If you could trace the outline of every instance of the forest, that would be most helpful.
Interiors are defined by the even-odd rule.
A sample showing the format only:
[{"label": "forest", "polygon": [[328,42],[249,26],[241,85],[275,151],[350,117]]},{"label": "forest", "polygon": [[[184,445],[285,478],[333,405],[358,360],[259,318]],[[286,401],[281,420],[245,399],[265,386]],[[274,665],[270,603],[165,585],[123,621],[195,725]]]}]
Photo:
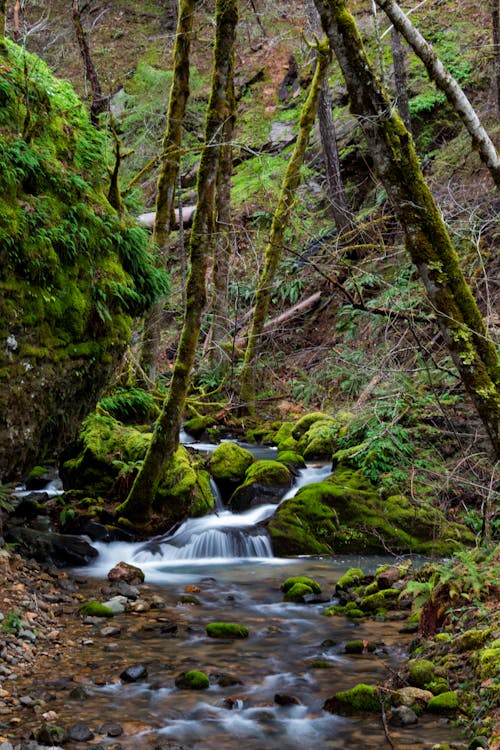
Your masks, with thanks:
[{"label": "forest", "polygon": [[[167,596],[157,559],[203,561],[263,560],[269,576],[280,560],[308,565],[281,585],[286,620],[295,605],[359,630],[360,654],[393,652],[375,642],[377,623],[405,620],[404,658],[381,675],[329,685],[326,670],[316,690],[326,699],[318,709],[296,686],[273,696],[277,707],[306,705],[313,716],[378,715],[378,732],[366,746],[356,727],[342,740],[353,747],[407,748],[401,706],[415,712],[417,748],[500,748],[499,686],[500,382],[499,330],[500,44],[499,3],[439,0],[401,6],[394,0],[277,0],[147,0],[4,0],[0,4],[0,414],[0,652],[8,667],[0,676],[0,738],[13,748],[25,741],[81,748],[90,739],[80,727],[92,724],[93,699],[68,732],[63,693],[57,711],[33,711],[20,697],[43,682],[48,669],[39,634],[54,626],[66,654],[91,625],[97,634],[105,617],[133,619],[152,608],[131,587],[158,584],[157,598]],[[242,623],[209,623],[206,638],[238,648],[262,616],[265,580],[257,576],[255,612],[241,611]],[[199,717],[194,707],[187,732],[148,717],[144,747],[195,747]],[[203,662],[220,657],[186,640],[194,666],[174,681],[179,691],[222,689]],[[58,622],[43,576],[60,592],[62,577],[87,566],[90,579],[73,583],[73,611]],[[190,577],[183,595],[195,630],[213,591]],[[210,713],[203,747],[233,747],[238,735],[224,735]],[[244,748],[258,747],[265,721],[245,714]],[[275,705],[266,747],[303,747],[295,737],[280,745],[281,718]],[[301,724],[313,748],[323,746],[329,731]],[[48,622],[41,626],[27,592],[36,591],[43,601]],[[107,558],[120,569],[105,592],[100,583]],[[123,747],[135,747],[132,728],[123,720]],[[34,631],[17,675],[11,666]],[[429,717],[444,718],[450,734],[442,736]],[[350,563],[330,574],[313,565],[339,565],[341,557]],[[110,669],[104,649],[93,654],[96,665]],[[132,558],[108,556],[125,543]],[[123,686],[146,678],[128,675],[119,677]],[[233,585],[228,568],[219,585]],[[244,651],[226,657],[232,668]],[[409,699],[401,690],[428,692]],[[108,604],[124,597],[123,611]]]}]

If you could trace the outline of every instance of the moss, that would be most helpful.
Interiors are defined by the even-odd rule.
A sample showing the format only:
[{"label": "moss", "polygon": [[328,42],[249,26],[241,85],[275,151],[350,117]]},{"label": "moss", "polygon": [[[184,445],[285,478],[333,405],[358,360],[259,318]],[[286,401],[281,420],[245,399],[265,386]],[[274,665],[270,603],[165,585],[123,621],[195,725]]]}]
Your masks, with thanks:
[{"label": "moss", "polygon": [[95,601],[87,601],[82,604],[79,609],[80,614],[85,616],[100,617],[113,617],[114,615],[113,611],[109,608],[99,602]]},{"label": "moss", "polygon": [[454,641],[454,650],[461,652],[462,651],[476,650],[482,647],[491,637],[491,629],[471,629],[460,634]]},{"label": "moss", "polygon": [[209,469],[212,476],[218,481],[226,481],[239,482],[243,481],[247,470],[254,460],[253,456],[249,451],[234,443],[230,442],[222,442],[213,452],[209,464]]},{"label": "moss", "polygon": [[325,702],[324,709],[331,712],[350,713],[380,712],[380,703],[376,688],[363,683],[360,683],[349,690],[336,693],[333,697]]},{"label": "moss", "polygon": [[299,440],[309,429],[314,423],[320,420],[323,421],[328,420],[332,421],[334,419],[320,412],[313,412],[305,415],[299,419],[291,431],[291,434],[295,440]]},{"label": "moss", "polygon": [[482,680],[486,680],[491,678],[495,678],[500,672],[500,641],[497,640],[489,647],[481,651],[479,655],[479,670]]},{"label": "moss", "polygon": [[206,629],[207,635],[212,638],[233,639],[247,638],[249,635],[249,631],[248,627],[237,623],[225,622],[214,622],[207,624]]},{"label": "moss", "polygon": [[344,648],[344,652],[348,654],[361,654],[369,652],[370,653],[374,652],[376,648],[376,644],[362,640],[354,640],[346,643]]},{"label": "moss", "polygon": [[286,450],[278,452],[277,460],[292,470],[305,468],[306,464],[304,458],[299,454],[292,450]]},{"label": "moss", "polygon": [[207,429],[215,424],[215,418],[208,416],[204,416],[198,415],[191,418],[185,421],[184,426],[184,430],[191,435],[196,438],[202,435]]},{"label": "moss", "polygon": [[209,688],[209,678],[205,673],[197,670],[189,670],[178,675],[175,680],[175,686],[180,689],[195,690],[204,690]]},{"label": "moss", "polygon": [[419,660],[410,660],[408,664],[409,680],[410,685],[421,688],[426,688],[428,683],[433,681],[435,673],[435,666],[433,662],[425,659]]},{"label": "moss", "polygon": [[336,584],[336,590],[346,590],[354,586],[358,585],[364,576],[363,571],[359,568],[349,568],[339,580]]},{"label": "moss", "polygon": [[447,680],[444,678],[437,678],[439,679],[432,680],[425,685],[426,689],[431,691],[435,695],[439,695],[445,692],[449,692],[449,686]]},{"label": "moss", "polygon": [[286,579],[282,585],[281,588],[284,593],[288,593],[296,583],[303,584],[309,587],[312,592],[319,594],[321,593],[321,588],[319,584],[313,579],[306,576],[294,576]]},{"label": "moss", "polygon": [[394,605],[394,601],[398,598],[399,592],[394,589],[386,589],[362,598],[359,605],[360,609],[365,612],[370,612],[370,613],[389,608]]},{"label": "moss", "polygon": [[366,597],[370,596],[377,593],[379,589],[379,586],[377,581],[373,581],[371,584],[367,585],[364,589],[363,595]]},{"label": "moss", "polygon": [[459,698],[456,691],[447,691],[434,696],[430,699],[427,705],[427,710],[432,713],[442,714],[447,715],[456,713],[459,707]]}]

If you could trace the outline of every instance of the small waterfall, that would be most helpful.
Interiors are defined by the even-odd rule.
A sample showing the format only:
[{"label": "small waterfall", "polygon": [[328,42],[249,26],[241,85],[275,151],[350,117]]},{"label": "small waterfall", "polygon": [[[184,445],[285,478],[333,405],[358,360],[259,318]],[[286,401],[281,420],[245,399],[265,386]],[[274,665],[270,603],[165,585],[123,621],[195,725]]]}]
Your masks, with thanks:
[{"label": "small waterfall", "polygon": [[218,513],[224,510],[224,506],[221,494],[219,489],[213,477],[210,477],[210,487],[214,500],[214,509],[216,513]]},{"label": "small waterfall", "polygon": [[[175,530],[145,543],[134,554],[135,561],[139,563],[158,559],[169,560],[192,560],[222,558],[273,558],[272,546],[265,529],[258,526],[264,521],[271,517],[276,510],[276,504],[266,504],[251,509],[245,513],[236,514],[224,509],[216,484],[211,481],[211,486],[215,501],[215,512],[207,516],[187,520]],[[284,500],[295,495],[300,487],[323,479],[331,473],[329,465],[319,467],[309,467],[301,471],[293,488],[285,495]]]}]

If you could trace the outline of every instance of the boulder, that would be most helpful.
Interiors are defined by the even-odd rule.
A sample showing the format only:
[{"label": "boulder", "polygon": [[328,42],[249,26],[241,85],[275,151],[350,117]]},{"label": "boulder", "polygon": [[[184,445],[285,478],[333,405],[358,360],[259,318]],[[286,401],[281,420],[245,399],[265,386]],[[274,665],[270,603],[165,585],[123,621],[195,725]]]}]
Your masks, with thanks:
[{"label": "boulder", "polygon": [[89,564],[98,554],[97,550],[89,544],[87,540],[81,537],[50,532],[44,532],[26,527],[11,525],[5,531],[6,540],[17,545],[17,551],[25,557],[32,558],[40,562],[53,564],[58,567],[75,566],[83,566]]},{"label": "boulder", "polygon": [[138,567],[123,561],[114,566],[108,573],[107,577],[110,582],[124,582],[132,586],[140,584],[144,582],[145,576],[142,570]]},{"label": "boulder", "polygon": [[235,512],[240,512],[256,506],[269,503],[278,502],[292,485],[293,477],[291,471],[282,462],[271,460],[258,460],[251,464],[245,474],[244,482],[235,490],[230,499],[228,505]]}]

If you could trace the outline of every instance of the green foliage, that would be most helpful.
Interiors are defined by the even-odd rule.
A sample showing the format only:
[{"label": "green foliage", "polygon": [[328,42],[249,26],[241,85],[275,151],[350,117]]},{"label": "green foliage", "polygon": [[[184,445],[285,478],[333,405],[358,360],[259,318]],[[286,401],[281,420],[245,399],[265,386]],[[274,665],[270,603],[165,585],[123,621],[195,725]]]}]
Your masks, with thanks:
[{"label": "green foliage", "polygon": [[100,400],[98,406],[118,421],[128,423],[143,423],[152,418],[158,410],[153,396],[150,392],[135,388],[117,388],[111,395],[107,396]]},{"label": "green foliage", "polygon": [[21,614],[18,610],[10,610],[7,614],[1,623],[1,627],[2,631],[8,634],[14,634],[18,632],[23,626],[23,622]]}]

